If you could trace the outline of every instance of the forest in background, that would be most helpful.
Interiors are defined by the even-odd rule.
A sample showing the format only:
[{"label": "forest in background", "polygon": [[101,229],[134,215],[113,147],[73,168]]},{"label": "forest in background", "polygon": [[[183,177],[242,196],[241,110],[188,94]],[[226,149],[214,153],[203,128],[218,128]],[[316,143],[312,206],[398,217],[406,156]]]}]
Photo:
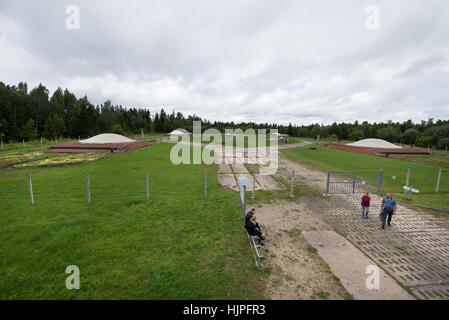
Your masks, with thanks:
[{"label": "forest in background", "polygon": [[378,123],[359,122],[349,123],[345,122],[328,125],[317,124],[303,125],[296,123],[291,123],[287,126],[274,123],[232,122],[211,121],[195,115],[184,116],[181,112],[167,112],[163,109],[151,112],[151,108],[145,107],[124,107],[120,105],[113,105],[109,99],[100,105],[95,106],[89,101],[87,95],[79,99],[67,89],[57,88],[51,96],[48,89],[41,84],[29,91],[27,83],[21,82],[17,85],[7,85],[0,81],[0,140],[8,142],[33,140],[42,137],[49,139],[57,137],[77,137],[86,138],[101,133],[108,132],[122,134],[157,133],[166,133],[178,128],[183,128],[191,132],[193,121],[202,121],[202,131],[212,127],[219,130],[240,128],[244,130],[249,128],[258,129],[278,129],[280,133],[284,133],[296,137],[316,138],[317,134],[322,138],[329,138],[355,141],[365,138],[378,138],[397,143],[442,149],[446,149],[449,145],[449,120],[438,120],[430,119],[415,123],[411,121]]}]

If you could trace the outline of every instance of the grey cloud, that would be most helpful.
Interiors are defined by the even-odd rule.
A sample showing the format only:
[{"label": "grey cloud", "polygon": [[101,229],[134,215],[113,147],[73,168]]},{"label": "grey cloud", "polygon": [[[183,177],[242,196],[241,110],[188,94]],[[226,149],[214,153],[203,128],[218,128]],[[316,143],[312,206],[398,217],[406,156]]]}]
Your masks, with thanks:
[{"label": "grey cloud", "polygon": [[[350,121],[420,120],[429,117],[446,117],[449,106],[449,45],[446,40],[449,29],[449,3],[443,0],[421,1],[362,1],[354,0],[332,1],[179,1],[19,1],[0,2],[0,81],[11,83],[26,81],[32,86],[42,82],[52,90],[58,86],[67,87],[80,96],[85,94],[97,105],[110,98],[115,104],[171,109],[185,113],[193,113],[212,120],[236,120],[287,123]],[[71,3],[80,7],[81,30],[65,29],[65,7]],[[380,8],[380,31],[370,31],[365,26],[365,8],[372,3]]]}]

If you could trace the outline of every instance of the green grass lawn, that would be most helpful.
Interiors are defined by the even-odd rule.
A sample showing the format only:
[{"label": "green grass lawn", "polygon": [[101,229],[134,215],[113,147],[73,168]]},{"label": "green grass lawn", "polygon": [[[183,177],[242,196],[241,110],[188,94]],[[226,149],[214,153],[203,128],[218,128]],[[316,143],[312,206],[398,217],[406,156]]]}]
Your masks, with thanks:
[{"label": "green grass lawn", "polygon": [[[25,169],[0,169],[0,299],[260,299],[266,273],[257,272],[242,222],[237,193],[220,188],[216,176],[216,166],[190,165],[172,165],[169,160],[171,144],[159,144],[123,154],[112,154],[100,161],[68,167]],[[76,265],[80,268],[81,290],[68,290],[65,286],[65,270],[68,265]],[[26,176],[27,172],[32,174],[35,204],[30,206]],[[87,203],[85,173],[90,175],[92,203]],[[145,173],[149,171],[151,201],[146,201]],[[204,198],[204,171],[208,171],[208,197]]]},{"label": "green grass lawn", "polygon": [[[322,146],[310,145],[308,146],[282,150],[283,153],[290,158],[315,167],[322,170],[329,168],[339,170],[375,170],[384,169],[382,188],[383,193],[389,191],[397,198],[406,200],[407,196],[402,188],[405,185],[408,167],[411,169],[411,173],[410,184],[415,188],[420,190],[420,194],[413,194],[412,201],[413,204],[420,204],[435,207],[449,209],[449,171],[448,167],[434,165],[434,164],[414,162],[408,159],[390,158],[386,158],[360,154],[327,148]],[[438,173],[440,166],[443,170],[440,185],[440,193],[435,193],[436,184]],[[316,146],[316,150],[309,149]],[[392,179],[394,175],[397,179]]]}]

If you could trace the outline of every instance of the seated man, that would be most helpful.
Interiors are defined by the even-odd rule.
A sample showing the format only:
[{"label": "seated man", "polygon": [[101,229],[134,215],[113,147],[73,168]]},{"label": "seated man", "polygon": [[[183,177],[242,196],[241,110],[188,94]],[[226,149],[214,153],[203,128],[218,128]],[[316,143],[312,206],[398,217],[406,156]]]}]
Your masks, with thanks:
[{"label": "seated man", "polygon": [[245,226],[248,223],[252,216],[255,212],[255,208],[253,208],[248,212],[246,213],[245,218]]},{"label": "seated man", "polygon": [[248,232],[249,235],[252,236],[256,236],[258,237],[261,244],[262,245],[263,245],[262,240],[265,240],[262,233],[260,228],[257,222],[256,221],[256,216],[257,215],[253,214],[250,219],[246,224],[245,227]]},{"label": "seated man", "polygon": [[[248,212],[246,213],[245,218],[245,225],[249,222],[252,216],[256,214],[256,210],[257,209],[253,208]],[[260,226],[258,222],[256,222],[256,227],[260,229]]]}]

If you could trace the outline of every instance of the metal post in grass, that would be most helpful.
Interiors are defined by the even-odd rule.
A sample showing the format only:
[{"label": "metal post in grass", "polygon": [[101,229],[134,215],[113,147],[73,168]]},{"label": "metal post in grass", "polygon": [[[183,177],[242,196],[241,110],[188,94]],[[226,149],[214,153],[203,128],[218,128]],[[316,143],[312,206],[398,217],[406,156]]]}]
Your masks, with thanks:
[{"label": "metal post in grass", "polygon": [[90,184],[90,178],[88,172],[86,175],[87,191],[88,203],[91,203],[91,199]]},{"label": "metal post in grass", "polygon": [[146,196],[147,200],[151,199],[149,197],[149,175],[147,171],[146,174]]},{"label": "metal post in grass", "polygon": [[326,186],[325,193],[327,194],[329,193],[330,177],[330,169],[327,170]]},{"label": "metal post in grass", "polygon": [[3,153],[4,149],[3,141],[1,141],[1,146],[2,151]]},{"label": "metal post in grass", "polygon": [[31,205],[34,205],[34,201],[33,190],[32,185],[31,174],[27,174],[28,178],[28,190],[29,188],[30,199]]},{"label": "metal post in grass", "polygon": [[294,195],[294,178],[295,174],[293,169],[292,171],[291,184],[290,196],[293,197]]},{"label": "metal post in grass", "polygon": [[254,171],[252,176],[253,180],[253,184],[252,195],[252,199],[256,198],[255,197],[255,180],[256,182],[255,178],[256,180],[255,176],[255,172]]},{"label": "metal post in grass", "polygon": [[440,167],[437,180],[436,189],[437,194],[439,190],[439,189],[441,174],[442,173],[442,169]]},{"label": "metal post in grass", "polygon": [[204,192],[204,196],[207,197],[207,171],[205,171],[205,177]]},{"label": "metal post in grass", "polygon": [[243,217],[245,217],[246,209],[246,185],[243,185],[243,191],[244,189],[243,194],[244,192],[243,197]]},{"label": "metal post in grass", "polygon": [[[406,187],[409,187],[410,178],[410,174],[411,170],[409,167],[408,169],[406,181]],[[407,190],[406,190],[403,192],[407,192]]]},{"label": "metal post in grass", "polygon": [[40,138],[40,144],[42,148],[43,145],[42,138]]},{"label": "metal post in grass", "polygon": [[23,138],[23,147],[25,150],[25,142]]},{"label": "metal post in grass", "polygon": [[382,168],[379,173],[379,177],[378,186],[377,192],[380,196],[381,192],[381,187],[383,175],[384,170]]},{"label": "metal post in grass", "polygon": [[411,200],[412,192],[412,186],[410,186],[408,192],[409,190],[408,199],[409,200]]}]

